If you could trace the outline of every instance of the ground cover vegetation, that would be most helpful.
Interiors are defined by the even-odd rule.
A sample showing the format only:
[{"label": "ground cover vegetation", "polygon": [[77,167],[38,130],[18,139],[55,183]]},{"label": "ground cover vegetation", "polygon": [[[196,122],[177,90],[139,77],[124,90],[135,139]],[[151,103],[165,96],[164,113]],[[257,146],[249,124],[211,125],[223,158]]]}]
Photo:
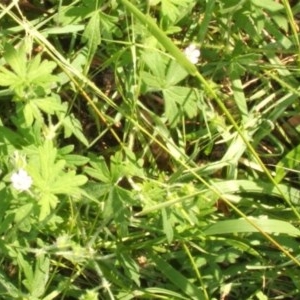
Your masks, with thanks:
[{"label": "ground cover vegetation", "polygon": [[299,204],[300,119],[299,90],[300,47],[299,36],[300,5],[299,1],[247,0],[1,0],[0,5],[0,175],[0,250],[1,254],[0,299],[78,299],[82,300],[111,299],[298,299],[300,292]]}]

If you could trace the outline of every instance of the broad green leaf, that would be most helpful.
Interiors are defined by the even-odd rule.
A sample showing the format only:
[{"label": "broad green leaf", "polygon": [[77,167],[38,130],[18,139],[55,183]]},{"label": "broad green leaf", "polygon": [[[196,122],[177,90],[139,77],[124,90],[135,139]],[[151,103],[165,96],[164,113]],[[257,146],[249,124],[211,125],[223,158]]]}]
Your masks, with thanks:
[{"label": "broad green leaf", "polygon": [[151,52],[143,54],[143,59],[151,72],[142,72],[141,74],[144,82],[148,85],[148,89],[152,90],[159,89],[164,89],[175,85],[181,81],[188,76],[188,72],[179,64],[174,60],[157,52]]},{"label": "broad green leaf", "polygon": [[64,159],[68,165],[73,166],[81,166],[85,165],[89,162],[89,158],[84,156],[74,154],[64,155]]},{"label": "broad green leaf", "polygon": [[125,167],[126,165],[126,160],[125,162],[123,153],[119,152],[116,152],[114,156],[111,157],[110,167],[110,171],[112,183],[117,183],[120,179],[126,175]]},{"label": "broad green leaf", "polygon": [[172,5],[172,0],[161,0],[162,6],[162,12],[165,16],[169,17],[168,18],[172,23],[175,22],[176,19],[179,14],[179,10],[177,6],[173,4]]},{"label": "broad green leaf", "polygon": [[44,60],[41,61],[41,57],[38,55],[31,61],[28,64],[27,78],[28,84],[34,84],[37,86],[42,86],[48,88],[52,88],[55,83],[58,79],[58,77],[54,75],[52,75],[53,70],[57,67],[56,63],[52,61]]},{"label": "broad green leaf", "polygon": [[143,81],[146,85],[147,86],[146,91],[148,92],[160,90],[165,86],[164,81],[160,80],[159,77],[156,76],[151,74],[148,72],[141,72],[141,77]]},{"label": "broad green leaf", "polygon": [[166,86],[173,86],[177,84],[181,81],[188,76],[188,72],[179,64],[174,60],[170,60],[166,67]]},{"label": "broad green leaf", "polygon": [[46,218],[51,214],[51,210],[55,208],[57,206],[58,202],[58,198],[54,195],[50,193],[43,193],[38,201],[38,203],[40,207],[39,221],[43,221]]},{"label": "broad green leaf", "polygon": [[107,39],[113,39],[113,35],[121,37],[122,35],[122,29],[117,26],[118,22],[119,22],[119,18],[110,14],[106,14],[102,11],[99,12],[100,16],[101,32],[103,36]]},{"label": "broad green leaf", "polygon": [[53,114],[58,112],[60,111],[64,111],[64,107],[61,103],[60,99],[57,97],[53,97],[55,96],[51,97],[38,98],[30,100],[31,105],[34,105],[44,112],[49,114]]},{"label": "broad green leaf", "polygon": [[125,153],[125,158],[126,162],[125,167],[125,176],[134,176],[143,177],[145,176],[143,168],[143,160],[139,160],[136,156],[134,152],[130,149],[126,147],[124,147],[123,150]]},{"label": "broad green leaf", "polygon": [[13,220],[17,223],[14,226],[20,230],[20,231],[29,233],[32,229],[32,220],[30,214],[31,214],[33,210],[33,206],[30,202],[30,205],[24,205],[17,209],[16,211],[15,220]]},{"label": "broad green leaf", "polygon": [[129,204],[133,202],[132,201],[131,192],[122,188],[118,186],[114,186],[110,188],[109,196],[106,200],[103,213],[103,217],[106,222],[113,219],[116,226],[118,232],[120,236],[127,236],[128,232],[129,218],[130,216],[128,208]]},{"label": "broad green leaf", "polygon": [[182,114],[179,109],[175,101],[172,97],[172,93],[170,92],[166,92],[167,96],[166,98],[165,96],[165,110],[166,118],[167,118],[169,122],[171,127],[175,127],[178,123]]},{"label": "broad green leaf", "polygon": [[[28,104],[24,105],[23,113],[26,125],[29,127],[33,124],[35,116],[37,116],[39,114],[39,110],[36,110],[36,107],[32,107],[30,103],[26,103]],[[40,114],[38,120],[40,121],[42,120],[42,116]],[[35,113],[32,111],[35,110]]]},{"label": "broad green leaf", "polygon": [[57,153],[57,149],[56,149],[51,141],[46,140],[44,144],[38,148],[39,160],[39,165],[35,167],[39,168],[40,173],[43,178],[46,182],[51,182],[54,180],[50,180],[58,175],[57,173],[61,171],[64,166],[60,164],[60,170],[53,172],[53,169],[55,165],[55,161]]},{"label": "broad green leaf", "polygon": [[56,194],[62,194],[77,195],[81,193],[81,190],[78,188],[83,185],[87,182],[87,177],[83,175],[76,175],[75,171],[69,171],[68,173],[64,173],[58,176],[54,182],[51,185],[50,189],[51,193]]},{"label": "broad green leaf", "polygon": [[273,0],[266,0],[262,1],[258,0],[251,0],[252,3],[256,6],[267,10],[273,12],[279,11],[284,9],[284,6],[281,4]]},{"label": "broad green leaf", "polygon": [[14,73],[1,66],[0,67],[0,86],[9,86],[13,85],[19,80],[20,80],[18,76]]},{"label": "broad green leaf", "polygon": [[111,184],[107,184],[101,183],[94,181],[90,180],[82,187],[83,191],[83,199],[91,200],[98,203],[103,201],[105,199],[109,192],[111,187]]},{"label": "broad green leaf", "polygon": [[163,92],[165,103],[165,107],[166,115],[169,121],[171,126],[175,126],[179,120],[180,116],[186,115],[190,118],[194,117],[198,114],[198,109],[197,100],[200,98],[196,90],[190,88],[177,86],[173,86],[163,90]]},{"label": "broad green leaf", "polygon": [[58,198],[54,195],[60,194],[73,196],[77,196],[81,194],[80,186],[84,185],[87,181],[87,177],[83,175],[78,175],[73,171],[65,171],[66,161],[64,160],[57,160],[57,150],[53,145],[52,141],[46,140],[42,146],[38,147],[36,153],[32,153],[27,166],[28,171],[33,179],[33,184],[40,192],[41,198],[38,202],[41,208],[40,219],[44,219],[58,203]]},{"label": "broad green leaf", "polygon": [[[25,112],[25,108],[29,110],[30,108],[33,119],[42,124],[44,120],[43,116],[39,108],[34,101],[30,101],[25,104],[24,110]],[[27,123],[28,126],[31,126],[32,124]],[[25,114],[24,116],[26,121],[27,121]],[[27,112],[29,113],[28,110]]]},{"label": "broad green leaf", "polygon": [[96,179],[105,183],[110,183],[111,181],[111,177],[110,172],[107,166],[105,159],[102,157],[98,157],[96,158],[92,158],[90,162],[91,167],[85,167],[84,171],[90,176]]},{"label": "broad green leaf", "polygon": [[19,223],[21,222],[28,217],[29,217],[30,213],[31,213],[33,208],[33,204],[31,202],[20,207],[16,210],[14,221],[17,223]]},{"label": "broad green leaf", "polygon": [[111,157],[110,166],[110,172],[111,182],[114,183],[118,182],[121,178],[126,177],[138,176],[141,177],[144,175],[141,167],[139,167],[139,162],[137,161],[135,156],[133,152],[126,148],[125,149],[125,154],[120,151],[115,153],[115,155]]},{"label": "broad green leaf", "polygon": [[166,67],[170,59],[162,54],[159,53],[155,51],[145,51],[143,54],[142,58],[146,65],[149,69],[154,77],[156,77],[158,82],[162,82],[161,86],[165,85],[162,83],[165,82],[165,77]]},{"label": "broad green leaf", "polygon": [[83,33],[82,40],[83,42],[88,44],[90,56],[93,56],[101,42],[100,23],[100,19],[99,12],[95,11],[87,24]]},{"label": "broad green leaf", "polygon": [[74,150],[75,146],[74,148],[74,145],[70,144],[72,145],[68,145],[64,146],[63,147],[58,149],[58,154],[60,157],[61,158],[68,154],[71,154]]},{"label": "broad green leaf", "polygon": [[177,20],[183,17],[187,11],[185,8],[194,0],[161,0],[161,9],[164,16],[165,16],[173,23]]},{"label": "broad green leaf", "polygon": [[10,44],[6,44],[4,48],[4,57],[7,62],[14,72],[15,72],[17,76],[21,78],[25,78],[27,74],[26,75],[27,68],[26,66],[27,62],[26,53],[24,45],[23,45],[18,49],[17,50]]},{"label": "broad green leaf", "polygon": [[38,255],[36,261],[35,268],[34,272],[30,264],[19,254],[18,256],[18,260],[20,264],[25,275],[26,280],[23,280],[23,284],[25,285],[31,296],[30,300],[31,299],[38,299],[44,292],[46,288],[46,284],[48,280],[49,267],[50,263],[48,258],[43,255]]},{"label": "broad green leaf", "polygon": [[75,118],[76,117],[72,114],[70,114],[66,116],[64,114],[60,116],[63,119],[61,120],[64,127],[64,134],[66,138],[71,136],[73,133],[76,137],[76,138],[86,146],[90,145],[87,139],[83,133],[82,127],[79,120]]},{"label": "broad green leaf", "polygon": [[50,261],[47,255],[41,255],[37,256],[36,262],[33,279],[31,295],[34,297],[41,297],[44,293],[46,289],[49,276]]},{"label": "broad green leaf", "polygon": [[[27,69],[28,74],[30,74],[29,78],[36,78],[35,74],[39,74],[38,73],[40,67],[41,61],[41,55],[36,55],[33,59],[28,62]],[[48,73],[50,72],[45,72]]]},{"label": "broad green leaf", "polygon": [[21,269],[25,276],[25,278],[23,281],[23,283],[29,292],[31,292],[32,289],[31,288],[33,280],[33,272],[31,264],[22,257],[24,256],[20,253],[22,252],[18,252],[17,257],[18,265],[21,266]]},{"label": "broad green leaf", "polygon": [[[206,229],[204,229],[204,233],[208,235],[225,234],[245,233],[249,233],[258,232],[256,228],[245,219],[238,219],[234,220],[218,221],[217,223],[210,226]],[[278,234],[278,233],[291,235],[292,236],[300,236],[300,230],[295,227],[289,223],[284,221],[271,219],[257,218],[252,218],[248,218],[259,227],[263,232]]]},{"label": "broad green leaf", "polygon": [[[35,120],[37,125],[37,122],[39,127],[40,125],[40,127],[44,125],[44,119],[43,115],[41,111],[34,100],[27,102],[24,106],[21,104],[23,106],[23,110],[22,112],[23,114],[26,126],[29,127],[31,127]],[[50,135],[52,134],[51,130],[52,130],[54,135],[55,135],[55,129],[57,129],[53,126],[51,125],[48,127],[44,126],[45,132],[44,132],[46,136],[46,133]]]}]

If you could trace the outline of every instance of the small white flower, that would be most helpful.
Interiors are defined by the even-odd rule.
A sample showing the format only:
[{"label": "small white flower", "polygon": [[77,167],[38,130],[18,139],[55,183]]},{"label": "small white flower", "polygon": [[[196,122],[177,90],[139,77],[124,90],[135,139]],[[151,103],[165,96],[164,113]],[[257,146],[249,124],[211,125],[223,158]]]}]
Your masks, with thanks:
[{"label": "small white flower", "polygon": [[189,60],[194,64],[197,64],[201,53],[200,54],[200,50],[195,46],[197,45],[192,44],[185,48],[184,53]]},{"label": "small white flower", "polygon": [[19,191],[24,191],[29,190],[32,184],[32,179],[25,170],[21,169],[19,169],[18,172],[13,173],[13,174],[11,177],[11,181],[14,188]]}]

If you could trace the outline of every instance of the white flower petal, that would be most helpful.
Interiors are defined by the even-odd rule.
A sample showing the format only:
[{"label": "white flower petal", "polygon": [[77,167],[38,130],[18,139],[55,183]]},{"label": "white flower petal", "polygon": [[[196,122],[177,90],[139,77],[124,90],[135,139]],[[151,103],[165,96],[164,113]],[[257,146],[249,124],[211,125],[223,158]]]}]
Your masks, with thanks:
[{"label": "white flower petal", "polygon": [[32,179],[25,170],[21,169],[19,169],[19,171],[15,173],[11,176],[11,181],[14,188],[19,191],[24,191],[29,190],[32,184]]},{"label": "white flower petal", "polygon": [[185,48],[184,53],[189,60],[194,64],[197,64],[201,53],[199,49],[193,44],[192,44]]}]

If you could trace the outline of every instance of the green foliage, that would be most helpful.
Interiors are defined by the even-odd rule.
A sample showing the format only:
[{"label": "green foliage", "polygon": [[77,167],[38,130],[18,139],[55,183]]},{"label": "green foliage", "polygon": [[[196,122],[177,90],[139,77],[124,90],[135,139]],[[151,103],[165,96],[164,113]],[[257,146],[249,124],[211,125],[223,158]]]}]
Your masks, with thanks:
[{"label": "green foliage", "polygon": [[171,127],[175,127],[185,114],[189,118],[194,118],[197,114],[198,106],[197,102],[201,101],[200,92],[196,89],[176,85],[182,80],[187,77],[188,73],[175,61],[158,53],[152,53],[147,51],[143,55],[143,59],[150,72],[142,71],[141,77],[146,86],[145,92],[162,92],[163,97],[165,100],[165,113]]},{"label": "green foliage", "polygon": [[[300,197],[299,176],[299,58],[300,50],[297,23],[300,6],[292,1],[222,0],[134,0],[30,1],[4,1],[0,2],[1,50],[0,67],[0,197],[1,201],[0,220],[1,241],[0,298],[32,300],[75,299],[85,300],[108,299],[296,299],[300,293],[299,276],[300,259],[299,244]],[[202,52],[195,65],[184,51],[191,44]]]}]

